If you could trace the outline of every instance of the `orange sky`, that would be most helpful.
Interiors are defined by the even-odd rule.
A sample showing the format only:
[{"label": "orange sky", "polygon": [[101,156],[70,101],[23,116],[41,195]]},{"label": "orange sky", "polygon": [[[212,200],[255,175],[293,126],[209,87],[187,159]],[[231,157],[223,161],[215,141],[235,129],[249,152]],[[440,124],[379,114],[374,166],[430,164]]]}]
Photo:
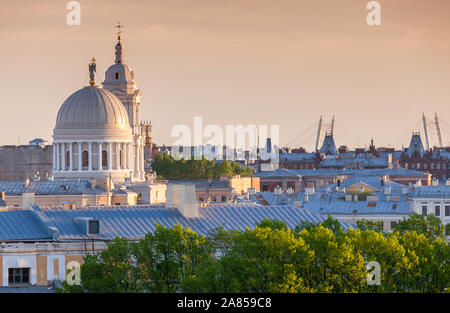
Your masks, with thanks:
[{"label": "orange sky", "polygon": [[[280,143],[285,144],[314,124],[322,113],[327,120],[334,113],[338,122],[345,130],[336,129],[336,144],[365,146],[373,136],[376,145],[405,144],[423,111],[431,118],[436,111],[445,122],[450,123],[450,0],[379,0],[382,7],[382,26],[370,27],[366,22],[368,0],[144,0],[81,0],[81,26],[67,26],[66,21],[66,0],[28,0],[10,1],[0,0],[0,53],[3,63],[0,77],[2,114],[0,144],[17,144],[19,135],[21,145],[38,136],[50,140],[59,107],[69,95],[88,83],[88,61],[95,55],[99,77],[103,80],[105,69],[114,62],[115,24],[119,21],[124,24],[123,41],[125,48],[125,62],[135,70],[137,82],[142,91],[142,119],[152,120],[154,143],[171,145],[170,131],[175,124],[193,124],[193,116],[203,116],[203,124],[254,124],[280,124]],[[297,143],[311,149],[315,139],[311,136]],[[445,142],[449,142],[450,133],[444,131]]]}]

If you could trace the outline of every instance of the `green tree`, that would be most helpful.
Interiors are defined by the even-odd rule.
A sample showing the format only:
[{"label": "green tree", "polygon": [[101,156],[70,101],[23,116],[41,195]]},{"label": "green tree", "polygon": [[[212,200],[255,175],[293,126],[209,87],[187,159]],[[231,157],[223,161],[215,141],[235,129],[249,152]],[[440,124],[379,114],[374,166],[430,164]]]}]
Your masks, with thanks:
[{"label": "green tree", "polygon": [[419,234],[423,234],[428,237],[433,238],[444,238],[444,232],[445,228],[442,223],[441,219],[433,215],[420,215],[415,213],[407,218],[405,218],[394,225],[393,230],[401,233],[399,234],[403,234],[408,231],[415,231]]},{"label": "green tree", "polygon": [[180,291],[184,280],[191,280],[195,275],[196,270],[203,260],[209,258],[212,252],[212,247],[207,241],[205,237],[179,225],[175,225],[172,230],[157,224],[155,232],[146,235],[144,239],[140,241],[136,248],[136,256],[139,267],[139,278],[149,291],[156,292],[176,292]]},{"label": "green tree", "polygon": [[365,230],[373,230],[379,232],[383,232],[383,221],[374,221],[363,219],[357,221],[357,225],[358,229]]},{"label": "green tree", "polygon": [[112,242],[107,244],[108,248],[100,253],[95,255],[86,255],[83,263],[81,267],[81,286],[69,286],[67,282],[63,282],[61,292],[120,293],[132,293],[142,291],[137,280],[138,274],[133,253],[133,244],[126,239],[117,238]]}]

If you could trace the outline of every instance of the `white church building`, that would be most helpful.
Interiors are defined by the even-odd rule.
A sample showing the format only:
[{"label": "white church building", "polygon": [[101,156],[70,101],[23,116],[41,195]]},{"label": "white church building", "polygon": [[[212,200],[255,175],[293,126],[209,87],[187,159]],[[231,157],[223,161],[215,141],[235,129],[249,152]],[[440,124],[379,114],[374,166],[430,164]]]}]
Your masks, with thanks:
[{"label": "white church building", "polygon": [[121,184],[128,180],[132,182],[141,182],[145,180],[144,163],[144,138],[141,127],[140,112],[140,100],[142,95],[136,84],[133,71],[128,65],[124,64],[124,50],[121,41],[119,23],[118,42],[115,47],[115,62],[107,69],[102,87],[98,86],[95,79],[96,66],[94,57],[89,67],[90,75],[89,85],[77,91],[68,97],[59,109],[53,134],[53,175],[55,179],[93,179],[105,180],[109,177],[115,183]]}]

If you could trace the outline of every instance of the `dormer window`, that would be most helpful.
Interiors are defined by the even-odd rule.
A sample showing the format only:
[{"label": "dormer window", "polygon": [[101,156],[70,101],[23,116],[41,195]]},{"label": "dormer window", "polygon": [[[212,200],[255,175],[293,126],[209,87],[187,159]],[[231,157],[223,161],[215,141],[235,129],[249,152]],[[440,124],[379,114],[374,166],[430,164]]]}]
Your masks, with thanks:
[{"label": "dormer window", "polygon": [[117,71],[115,74],[115,79],[118,80],[119,78],[119,74]]},{"label": "dormer window", "polygon": [[88,223],[88,234],[99,234],[100,232],[100,227],[99,220],[89,220]]}]

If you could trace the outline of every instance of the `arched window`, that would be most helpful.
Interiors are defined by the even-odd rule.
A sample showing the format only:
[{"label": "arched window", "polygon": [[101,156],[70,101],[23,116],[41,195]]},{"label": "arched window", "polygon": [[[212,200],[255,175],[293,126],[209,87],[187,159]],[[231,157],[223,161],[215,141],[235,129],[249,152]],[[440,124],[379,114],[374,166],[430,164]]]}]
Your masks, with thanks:
[{"label": "arched window", "polygon": [[107,165],[107,153],[104,149],[102,152],[102,167],[105,167],[106,169]]},{"label": "arched window", "polygon": [[68,168],[70,167],[70,151],[66,151],[66,157],[65,164],[66,162],[65,167]]},{"label": "arched window", "polygon": [[88,151],[84,150],[82,153],[82,167],[88,167],[89,165],[89,155]]},{"label": "arched window", "polygon": [[118,80],[119,78],[119,74],[117,71],[115,74],[115,79]]}]

